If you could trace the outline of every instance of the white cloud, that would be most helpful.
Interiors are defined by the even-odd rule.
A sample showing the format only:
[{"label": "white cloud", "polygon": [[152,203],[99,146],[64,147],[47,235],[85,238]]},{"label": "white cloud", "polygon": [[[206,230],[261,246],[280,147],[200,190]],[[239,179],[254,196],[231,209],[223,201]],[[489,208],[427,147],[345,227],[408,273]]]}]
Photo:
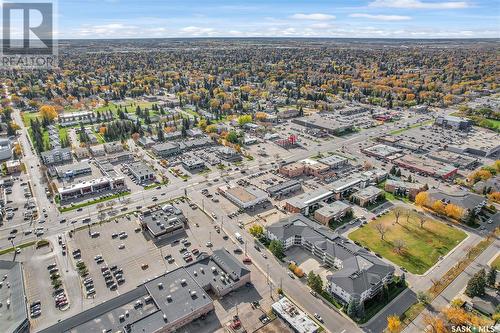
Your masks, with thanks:
[{"label": "white cloud", "polygon": [[181,29],[180,30],[181,33],[185,35],[192,36],[211,36],[218,35],[216,31],[212,28],[208,28],[193,26],[189,26]]},{"label": "white cloud", "polygon": [[326,14],[320,13],[314,13],[308,14],[298,13],[293,15],[292,14],[291,18],[301,20],[310,20],[321,21],[334,20],[336,17],[333,15]]},{"label": "white cloud", "polygon": [[375,0],[368,5],[374,7],[404,8],[415,9],[460,9],[470,7],[469,3],[465,1],[452,1],[438,2],[434,2],[415,0]]},{"label": "white cloud", "polygon": [[349,17],[358,18],[364,18],[381,21],[400,21],[411,20],[411,16],[393,15],[376,15],[360,13],[353,13],[355,14],[350,14]]}]

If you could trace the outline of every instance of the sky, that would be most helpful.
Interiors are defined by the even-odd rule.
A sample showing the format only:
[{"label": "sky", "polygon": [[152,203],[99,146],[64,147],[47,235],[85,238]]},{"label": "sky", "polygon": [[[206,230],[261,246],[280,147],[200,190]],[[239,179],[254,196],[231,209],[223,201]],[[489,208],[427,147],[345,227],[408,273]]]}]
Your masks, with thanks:
[{"label": "sky", "polygon": [[62,38],[121,38],[192,37],[350,37],[373,38],[500,38],[500,0],[319,0],[232,0],[198,0],[57,0],[57,37]]}]

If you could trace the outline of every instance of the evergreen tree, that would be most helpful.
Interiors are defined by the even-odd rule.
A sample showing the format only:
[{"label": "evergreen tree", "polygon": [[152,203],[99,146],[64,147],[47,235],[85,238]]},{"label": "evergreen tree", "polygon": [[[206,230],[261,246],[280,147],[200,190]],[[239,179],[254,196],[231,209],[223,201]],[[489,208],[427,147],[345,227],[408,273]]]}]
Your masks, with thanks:
[{"label": "evergreen tree", "polygon": [[496,269],[494,267],[490,267],[490,268],[487,275],[487,284],[492,287],[496,286],[495,285],[496,279]]},{"label": "evergreen tree", "polygon": [[484,269],[482,269],[476,273],[468,282],[465,292],[467,296],[471,297],[480,296],[484,295],[485,291],[486,283],[486,273]]},{"label": "evergreen tree", "polygon": [[347,312],[348,316],[354,319],[358,317],[360,305],[358,299],[354,297],[351,297],[351,298],[348,305]]}]

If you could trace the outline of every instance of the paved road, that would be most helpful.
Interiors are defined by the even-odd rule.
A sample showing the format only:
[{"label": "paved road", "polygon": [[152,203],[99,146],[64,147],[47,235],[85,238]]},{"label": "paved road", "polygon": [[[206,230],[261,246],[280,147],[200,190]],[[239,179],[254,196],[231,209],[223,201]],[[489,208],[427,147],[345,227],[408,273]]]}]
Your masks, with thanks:
[{"label": "paved road", "polygon": [[[465,288],[469,279],[478,271],[483,268],[486,268],[488,262],[498,254],[500,250],[500,241],[497,239],[462,272],[439,296],[435,298],[431,304],[431,307],[437,311],[446,306]],[[406,333],[418,333],[423,332],[424,328],[423,319],[424,315],[432,313],[426,309],[403,331]]]}]

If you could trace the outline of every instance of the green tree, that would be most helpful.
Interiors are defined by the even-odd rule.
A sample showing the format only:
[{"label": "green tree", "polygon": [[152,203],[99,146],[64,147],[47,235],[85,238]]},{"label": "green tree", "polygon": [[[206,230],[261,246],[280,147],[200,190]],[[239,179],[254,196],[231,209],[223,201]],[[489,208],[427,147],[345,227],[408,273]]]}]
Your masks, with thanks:
[{"label": "green tree", "polygon": [[238,133],[234,131],[230,131],[227,135],[226,140],[234,144],[240,143],[239,142],[239,138]]},{"label": "green tree", "polygon": [[487,280],[487,284],[490,286],[494,286],[496,281],[496,269],[493,267],[491,267],[488,272],[486,280]]},{"label": "green tree", "polygon": [[351,297],[348,305],[347,312],[348,316],[354,319],[355,318],[357,318],[360,312],[360,304],[358,299],[354,297]]},{"label": "green tree", "polygon": [[278,259],[282,259],[284,256],[284,249],[283,245],[280,241],[276,240],[273,240],[270,242],[269,249]]},{"label": "green tree", "polygon": [[311,270],[308,274],[307,279],[307,283],[309,287],[313,290],[318,293],[321,293],[323,289],[323,282],[320,276],[316,274],[312,271]]},{"label": "green tree", "polygon": [[480,296],[484,295],[485,291],[486,283],[486,273],[484,269],[482,269],[476,273],[468,282],[465,292],[467,296],[471,297]]},{"label": "green tree", "polygon": [[430,300],[430,298],[429,294],[424,291],[420,291],[418,292],[417,293],[417,298],[418,302],[422,303],[423,304],[428,304]]}]

